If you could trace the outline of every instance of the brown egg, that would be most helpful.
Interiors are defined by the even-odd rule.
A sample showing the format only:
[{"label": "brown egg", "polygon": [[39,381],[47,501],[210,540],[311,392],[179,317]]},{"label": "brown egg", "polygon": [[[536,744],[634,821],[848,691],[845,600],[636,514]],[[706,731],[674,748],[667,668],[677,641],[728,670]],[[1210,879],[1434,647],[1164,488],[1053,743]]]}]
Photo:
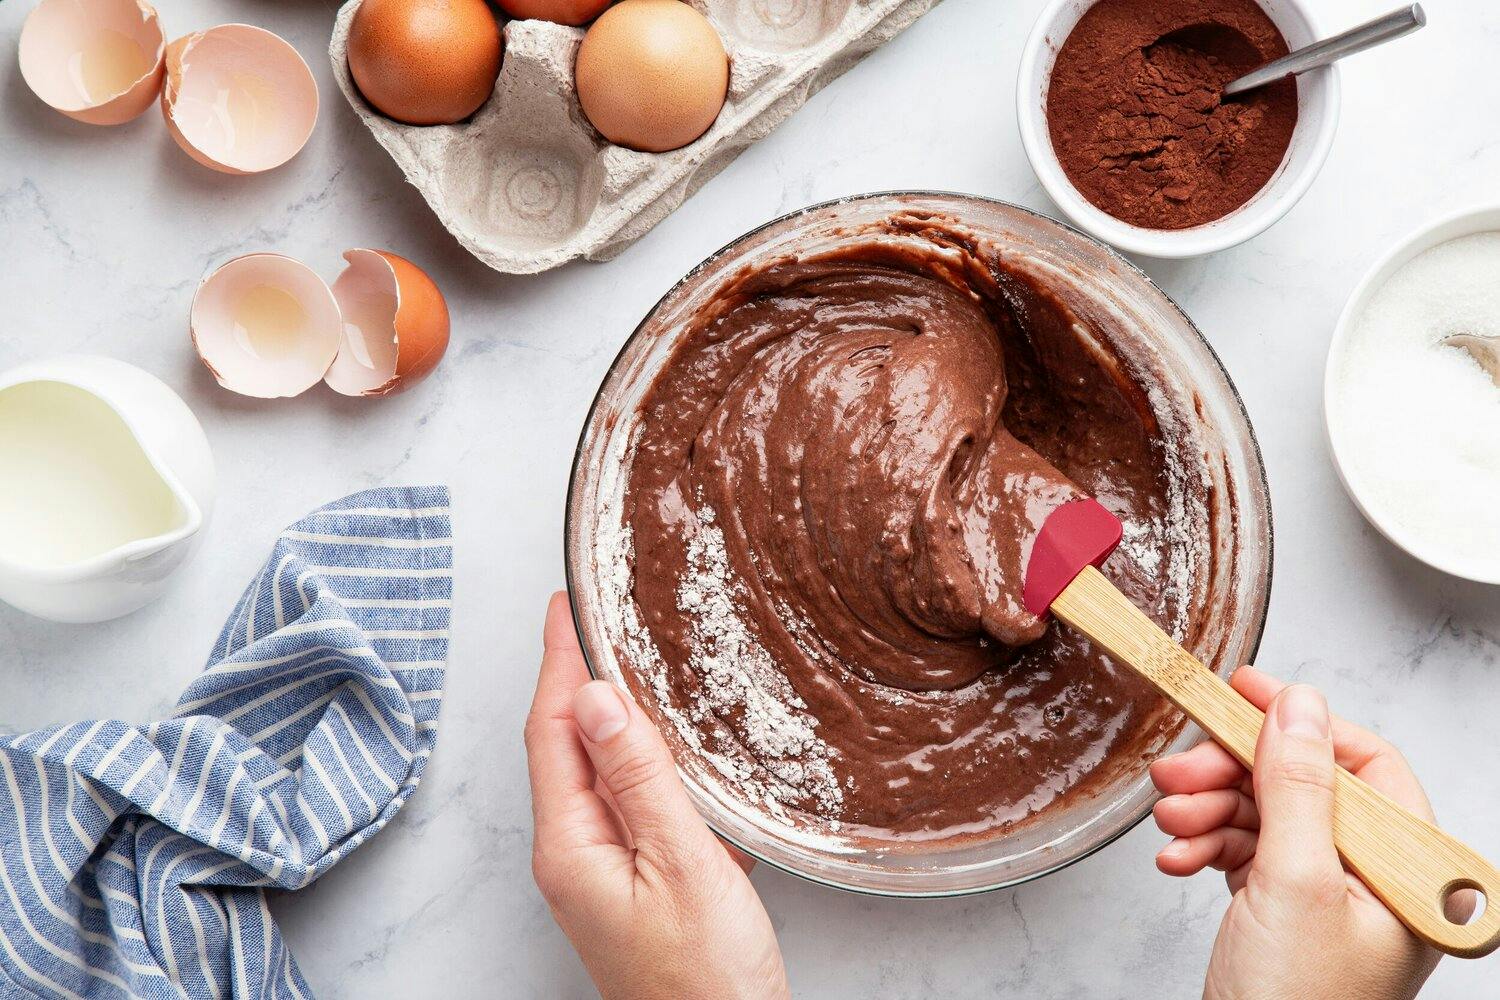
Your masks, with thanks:
[{"label": "brown egg", "polygon": [[722,41],[711,23],[699,12],[679,0],[623,0],[610,8],[590,27],[581,44],[575,67],[576,88],[583,111],[593,125],[611,142],[643,151],[661,152],[679,148],[696,140],[711,127],[726,100],[729,72],[728,60]]},{"label": "brown egg", "polygon": [[445,124],[460,121],[475,112],[492,94],[500,67],[502,42],[498,24],[484,0],[363,0],[352,21],[348,45],[349,68],[361,93],[375,108],[395,120],[418,125]]},{"label": "brown egg", "polygon": [[512,18],[545,20],[568,25],[581,25],[597,17],[614,0],[499,0],[499,7]]}]

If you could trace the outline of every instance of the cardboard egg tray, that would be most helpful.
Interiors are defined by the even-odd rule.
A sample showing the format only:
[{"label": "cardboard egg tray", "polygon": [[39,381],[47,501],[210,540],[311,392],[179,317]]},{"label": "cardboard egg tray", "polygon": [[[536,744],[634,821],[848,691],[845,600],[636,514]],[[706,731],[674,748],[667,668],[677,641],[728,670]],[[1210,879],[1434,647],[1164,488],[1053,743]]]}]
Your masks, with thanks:
[{"label": "cardboard egg tray", "polygon": [[667,153],[643,153],[610,144],[586,121],[573,90],[573,64],[584,30],[531,19],[506,23],[503,64],[493,95],[469,120],[450,126],[409,126],[385,118],[363,100],[349,72],[346,53],[350,22],[361,0],[349,0],[338,13],[329,50],[333,69],[344,96],[459,242],[486,264],[505,273],[537,273],[576,258],[610,259],[646,233],[735,157],[804,104],[810,95],[927,12],[939,0],[692,0],[719,30],[730,58],[731,72],[727,102],[711,130],[687,147]]}]

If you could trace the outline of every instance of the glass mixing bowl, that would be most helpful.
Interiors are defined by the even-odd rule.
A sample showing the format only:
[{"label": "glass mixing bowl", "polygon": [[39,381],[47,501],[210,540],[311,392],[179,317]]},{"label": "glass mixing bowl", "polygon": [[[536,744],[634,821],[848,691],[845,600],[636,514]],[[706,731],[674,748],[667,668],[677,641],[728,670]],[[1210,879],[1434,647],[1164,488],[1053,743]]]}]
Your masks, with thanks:
[{"label": "glass mixing bowl", "polygon": [[[851,231],[901,212],[926,211],[953,217],[979,236],[1025,256],[1029,267],[1071,290],[1080,315],[1111,318],[1120,332],[1112,346],[1147,385],[1156,413],[1189,432],[1183,448],[1198,451],[1210,489],[1213,550],[1201,626],[1190,647],[1209,666],[1223,674],[1254,658],[1265,620],[1272,564],[1271,512],[1262,459],[1244,407],[1222,364],[1190,319],[1142,272],[1114,251],[1061,223],[1007,203],[959,194],[904,192],[865,195],[809,207],[751,231],[691,270],[643,320],[612,363],[588,415],[577,450],[567,504],[565,542],[568,583],[583,649],[592,675],[622,684],[626,623],[614,609],[629,591],[629,572],[615,556],[622,542],[622,499],[639,403],[677,342],[689,317],[741,268],[794,251],[813,252],[872,237]],[[1109,844],[1145,817],[1155,799],[1146,764],[1156,754],[1183,750],[1202,737],[1191,725],[1163,735],[1135,766],[1121,768],[1114,779],[1077,791],[1002,835],[980,841],[912,846],[855,843],[799,833],[738,801],[696,764],[690,749],[668,734],[690,795],[717,834],[756,859],[813,881],[854,891],[895,896],[941,896],[980,892],[1023,882],[1059,869]]]}]

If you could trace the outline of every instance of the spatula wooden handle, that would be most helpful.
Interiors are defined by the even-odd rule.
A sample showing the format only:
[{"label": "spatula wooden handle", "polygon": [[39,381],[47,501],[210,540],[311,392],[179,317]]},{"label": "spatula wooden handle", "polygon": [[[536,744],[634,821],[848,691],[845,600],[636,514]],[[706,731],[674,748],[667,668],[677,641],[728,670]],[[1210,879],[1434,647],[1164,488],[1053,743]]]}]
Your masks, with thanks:
[{"label": "spatula wooden handle", "polygon": [[[1500,947],[1500,871],[1471,849],[1340,767],[1336,772],[1334,811],[1334,842],[1343,861],[1414,934],[1438,950],[1461,957],[1481,957]],[[1246,767],[1253,766],[1255,749],[1264,714],[1174,641],[1111,584],[1102,572],[1087,566],[1050,606],[1060,620],[1079,630],[1142,675]],[[1479,890],[1488,902],[1482,914],[1467,925],[1452,924],[1443,913],[1447,897],[1460,887]]]}]

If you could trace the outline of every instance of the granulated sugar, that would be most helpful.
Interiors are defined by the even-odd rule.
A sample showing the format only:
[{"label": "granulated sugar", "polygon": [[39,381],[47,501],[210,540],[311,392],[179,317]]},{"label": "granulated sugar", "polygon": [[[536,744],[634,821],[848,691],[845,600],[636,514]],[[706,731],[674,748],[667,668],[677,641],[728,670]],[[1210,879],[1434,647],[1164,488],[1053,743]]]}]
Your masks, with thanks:
[{"label": "granulated sugar", "polygon": [[1484,233],[1456,239],[1422,253],[1396,271],[1374,295],[1352,329],[1341,360],[1336,362],[1329,397],[1330,428],[1347,477],[1371,513],[1444,565],[1472,564],[1475,559],[1500,558],[1500,389],[1468,352],[1442,343],[1449,334],[1500,336],[1500,233]]}]

